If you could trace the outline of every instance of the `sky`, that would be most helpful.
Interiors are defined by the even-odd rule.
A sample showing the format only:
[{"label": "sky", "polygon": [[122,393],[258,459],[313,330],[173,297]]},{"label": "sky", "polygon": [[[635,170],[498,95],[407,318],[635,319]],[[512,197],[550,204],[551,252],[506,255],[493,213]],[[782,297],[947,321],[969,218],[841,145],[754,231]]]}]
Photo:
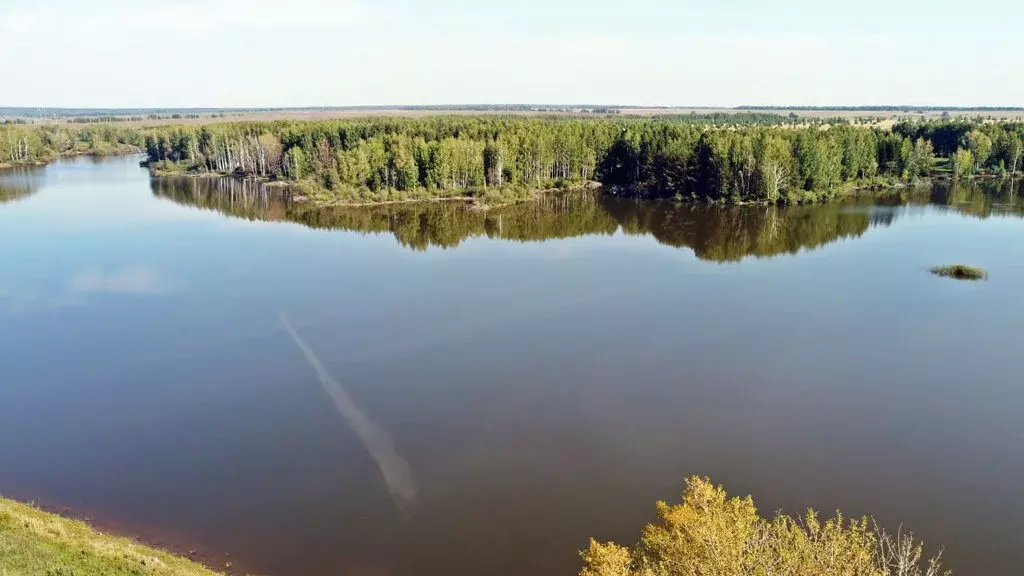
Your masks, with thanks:
[{"label": "sky", "polygon": [[1024,69],[1020,65],[1024,3],[1014,0],[864,0],[841,2],[822,0],[429,0],[133,0],[0,0],[0,59],[4,70],[0,88],[0,106],[91,107],[269,107],[465,104],[583,104],[697,106],[778,105],[855,105],[1024,106]]}]

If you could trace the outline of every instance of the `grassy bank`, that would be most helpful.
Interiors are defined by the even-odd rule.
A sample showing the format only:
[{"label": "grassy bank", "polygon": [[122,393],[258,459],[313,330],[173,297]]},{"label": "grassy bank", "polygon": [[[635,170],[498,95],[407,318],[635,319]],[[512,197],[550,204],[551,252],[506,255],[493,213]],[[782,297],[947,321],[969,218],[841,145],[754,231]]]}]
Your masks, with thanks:
[{"label": "grassy bank", "polygon": [[136,543],[128,539],[102,534],[84,523],[55,515],[24,504],[0,497],[0,576],[132,576],[145,575],[168,576],[214,576],[218,574],[192,561]]},{"label": "grassy bank", "polygon": [[53,160],[49,159],[45,161],[26,161],[22,162],[20,161],[16,163],[12,162],[0,162],[0,170],[5,170],[22,167],[34,167],[43,166]]}]

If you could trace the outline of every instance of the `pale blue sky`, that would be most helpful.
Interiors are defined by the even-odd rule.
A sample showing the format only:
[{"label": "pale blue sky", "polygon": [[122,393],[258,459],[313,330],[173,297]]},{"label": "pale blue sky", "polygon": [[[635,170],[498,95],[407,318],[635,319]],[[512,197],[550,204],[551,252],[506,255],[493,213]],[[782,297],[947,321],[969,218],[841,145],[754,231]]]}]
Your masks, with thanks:
[{"label": "pale blue sky", "polygon": [[1024,70],[1020,66],[1024,4],[1014,0],[862,0],[840,3],[806,0],[766,1],[566,0],[434,0],[426,3],[407,0],[0,0],[0,60],[5,68],[0,90],[0,106],[163,107],[210,106],[294,106],[469,103],[595,103],[649,105],[854,105],[883,104],[1024,106]]}]

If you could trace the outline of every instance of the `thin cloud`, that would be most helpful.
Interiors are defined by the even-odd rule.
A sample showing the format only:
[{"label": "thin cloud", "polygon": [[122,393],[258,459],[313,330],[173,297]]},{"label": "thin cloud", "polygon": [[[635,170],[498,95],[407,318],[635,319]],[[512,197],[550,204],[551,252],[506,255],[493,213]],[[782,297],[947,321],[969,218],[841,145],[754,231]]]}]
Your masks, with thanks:
[{"label": "thin cloud", "polygon": [[70,292],[77,294],[103,293],[114,294],[136,294],[140,295],[163,294],[173,291],[174,287],[172,282],[156,269],[144,267],[133,267],[118,272],[104,273],[92,270],[82,271],[75,276],[71,283]]},{"label": "thin cloud", "polygon": [[138,266],[108,273],[91,269],[82,270],[75,275],[60,288],[54,291],[31,287],[20,289],[0,286],[0,312],[18,314],[64,308],[85,306],[89,304],[90,296],[99,294],[149,296],[168,294],[179,290],[179,284],[158,269],[142,266]]},{"label": "thin cloud", "polygon": [[92,3],[54,8],[40,5],[11,8],[4,12],[0,11],[0,29],[12,34],[28,35],[53,33],[82,35],[109,32],[121,34],[147,32],[207,32],[219,30],[245,30],[249,31],[321,29],[336,28],[365,23],[377,14],[376,10],[351,0],[291,0],[286,3],[264,0],[214,0],[209,2],[173,2],[117,3],[102,5]]}]

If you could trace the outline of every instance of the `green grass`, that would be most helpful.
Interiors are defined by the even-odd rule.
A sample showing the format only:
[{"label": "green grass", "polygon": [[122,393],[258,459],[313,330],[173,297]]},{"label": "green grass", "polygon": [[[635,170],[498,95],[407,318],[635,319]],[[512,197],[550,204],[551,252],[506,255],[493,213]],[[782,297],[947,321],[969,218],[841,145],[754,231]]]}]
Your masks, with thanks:
[{"label": "green grass", "polygon": [[952,175],[952,158],[938,157],[933,160],[932,175],[942,175],[947,176]]},{"label": "green grass", "polygon": [[955,265],[936,266],[930,269],[931,273],[938,276],[962,280],[981,280],[987,278],[988,274],[983,269],[962,264],[953,264]]},{"label": "green grass", "polygon": [[0,576],[215,576],[219,574],[189,560],[139,544],[129,539],[101,534],[86,524],[58,516],[33,507],[0,497]]}]

